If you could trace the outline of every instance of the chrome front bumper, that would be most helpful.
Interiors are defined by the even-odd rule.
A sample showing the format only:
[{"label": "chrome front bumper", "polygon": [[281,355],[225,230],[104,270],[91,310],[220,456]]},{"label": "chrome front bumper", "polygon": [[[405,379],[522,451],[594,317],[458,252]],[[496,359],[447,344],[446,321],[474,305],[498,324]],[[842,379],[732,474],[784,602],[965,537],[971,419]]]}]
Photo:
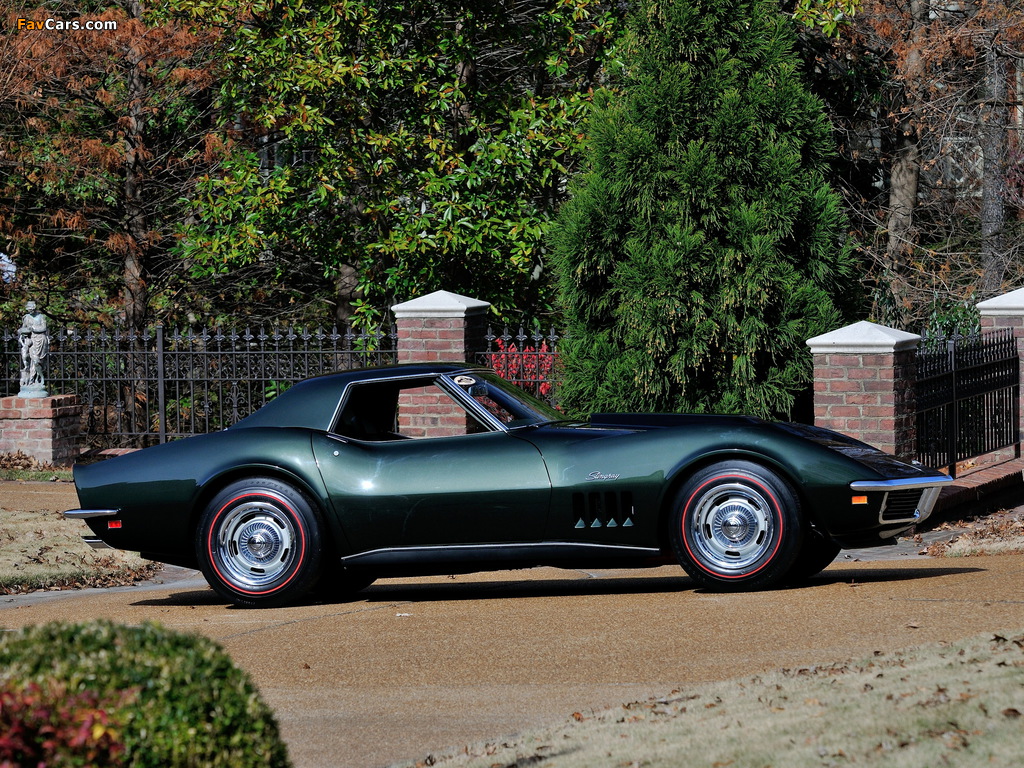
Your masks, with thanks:
[{"label": "chrome front bumper", "polygon": [[[954,482],[952,478],[944,476],[934,476],[925,478],[912,478],[875,481],[855,481],[849,484],[852,491],[862,493],[883,492],[884,494],[879,512],[879,522],[884,525],[915,524],[922,522],[930,516],[941,492],[942,488]],[[920,495],[915,495],[915,491],[920,491]]]}]

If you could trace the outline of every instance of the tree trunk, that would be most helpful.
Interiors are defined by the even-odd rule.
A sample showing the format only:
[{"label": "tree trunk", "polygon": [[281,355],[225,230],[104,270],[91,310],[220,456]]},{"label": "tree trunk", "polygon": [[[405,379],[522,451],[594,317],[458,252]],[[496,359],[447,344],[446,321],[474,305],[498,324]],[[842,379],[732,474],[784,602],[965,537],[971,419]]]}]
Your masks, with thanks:
[{"label": "tree trunk", "polygon": [[355,300],[362,297],[362,292],[359,287],[359,277],[357,269],[351,265],[343,264],[339,266],[335,282],[337,301],[335,309],[335,320],[339,327],[347,325],[353,313],[352,305]]},{"label": "tree trunk", "polygon": [[[128,112],[125,128],[125,156],[124,197],[125,228],[129,237],[124,259],[123,281],[124,285],[123,297],[126,325],[129,330],[141,333],[145,324],[148,300],[146,278],[146,251],[150,248],[142,178],[144,173],[141,155],[143,148],[143,105],[145,88],[142,76],[142,52],[133,46],[128,51],[128,63],[129,69],[127,82]],[[134,1],[129,4],[129,14],[136,19],[141,18],[143,8],[140,2]]]},{"label": "tree trunk", "polygon": [[[454,142],[459,151],[466,151],[476,140],[475,132],[470,129],[473,124],[473,112],[468,93],[472,87],[476,76],[476,62],[471,57],[457,63],[455,67],[456,76],[462,91],[463,98],[452,107],[452,114],[454,126]],[[460,21],[457,25],[456,30],[459,36],[466,34],[464,22]]]},{"label": "tree trunk", "polygon": [[888,237],[886,267],[895,271],[908,253],[912,251],[915,241],[913,229],[914,215],[918,200],[918,191],[921,167],[918,127],[920,120],[920,91],[923,67],[920,50],[925,41],[928,6],[926,0],[912,0],[910,7],[910,28],[908,32],[910,49],[898,74],[904,88],[905,110],[898,127],[899,135],[890,179],[889,206],[887,221]]},{"label": "tree trunk", "polygon": [[889,210],[887,222],[888,237],[887,250],[887,267],[895,271],[914,246],[913,221],[915,208],[917,203],[921,165],[917,131],[907,120],[901,126],[901,135],[890,177]]},{"label": "tree trunk", "polygon": [[1007,218],[1004,190],[1007,174],[1007,129],[1009,121],[1007,98],[1007,74],[1006,59],[999,52],[993,38],[985,49],[985,100],[982,105],[980,139],[983,161],[981,185],[980,233],[981,291],[986,297],[999,292],[1005,271],[1007,254],[1005,233]]}]

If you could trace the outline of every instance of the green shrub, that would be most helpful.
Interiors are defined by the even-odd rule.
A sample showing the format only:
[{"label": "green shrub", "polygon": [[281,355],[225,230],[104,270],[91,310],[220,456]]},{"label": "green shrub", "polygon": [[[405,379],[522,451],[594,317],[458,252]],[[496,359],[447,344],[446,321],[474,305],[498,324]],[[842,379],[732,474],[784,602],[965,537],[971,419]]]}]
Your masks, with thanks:
[{"label": "green shrub", "polygon": [[115,723],[124,747],[123,765],[132,767],[274,768],[290,765],[274,716],[246,674],[234,666],[226,653],[208,638],[171,632],[151,623],[131,628],[103,621],[76,625],[53,623],[0,636],[0,677],[5,688],[32,684],[61,686],[69,695],[88,694],[91,708],[103,701],[111,723]]},{"label": "green shrub", "polygon": [[841,326],[857,314],[857,263],[851,252],[841,198],[826,181],[835,144],[823,107],[803,83],[793,24],[772,0],[638,0],[630,3],[630,21],[620,52],[624,67],[615,87],[596,94],[588,125],[587,168],[576,180],[553,228],[549,262],[558,278],[567,334],[558,349],[565,374],[558,399],[569,415],[616,411],[744,413],[791,418],[797,395],[811,387],[813,365],[804,340]]},{"label": "green shrub", "polygon": [[94,692],[89,691],[71,695],[63,686],[51,681],[46,686],[34,683],[14,688],[0,688],[0,768],[15,768],[19,766],[36,766],[61,768],[102,766],[116,768],[124,765],[122,757],[125,750],[119,739],[119,732]]}]

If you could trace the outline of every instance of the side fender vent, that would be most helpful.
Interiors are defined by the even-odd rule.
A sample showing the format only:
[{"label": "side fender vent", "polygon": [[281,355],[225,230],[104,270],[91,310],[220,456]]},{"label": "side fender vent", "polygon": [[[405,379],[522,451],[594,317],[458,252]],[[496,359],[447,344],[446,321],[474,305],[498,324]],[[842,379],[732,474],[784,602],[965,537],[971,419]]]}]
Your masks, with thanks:
[{"label": "side fender vent", "polygon": [[608,528],[631,527],[635,524],[634,519],[635,511],[631,492],[595,491],[586,493],[573,493],[572,500],[573,527],[577,529],[590,528]]}]

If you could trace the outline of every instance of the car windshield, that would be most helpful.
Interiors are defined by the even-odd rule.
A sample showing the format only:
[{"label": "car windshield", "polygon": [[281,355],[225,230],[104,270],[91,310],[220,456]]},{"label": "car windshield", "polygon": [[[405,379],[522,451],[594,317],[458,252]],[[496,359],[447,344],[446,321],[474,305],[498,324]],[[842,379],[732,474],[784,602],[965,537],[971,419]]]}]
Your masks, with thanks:
[{"label": "car windshield", "polygon": [[564,415],[546,403],[518,388],[489,371],[471,371],[473,372],[450,374],[447,378],[471,397],[486,410],[495,419],[508,428],[534,425],[564,420]]}]

